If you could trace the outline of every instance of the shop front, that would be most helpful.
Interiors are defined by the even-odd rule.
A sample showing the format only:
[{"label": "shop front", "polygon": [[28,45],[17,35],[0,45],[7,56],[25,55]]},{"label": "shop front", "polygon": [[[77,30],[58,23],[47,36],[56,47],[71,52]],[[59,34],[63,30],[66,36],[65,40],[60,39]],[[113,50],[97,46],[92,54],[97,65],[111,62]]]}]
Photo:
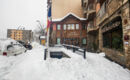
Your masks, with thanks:
[{"label": "shop front", "polygon": [[117,17],[111,20],[101,28],[102,42],[102,46],[101,50],[106,53],[106,56],[112,60],[113,60],[118,63],[122,65],[125,65],[125,54],[123,44],[123,33],[122,24],[122,20],[120,16]]},{"label": "shop front", "polygon": [[103,42],[103,47],[116,50],[119,51],[123,51],[123,37],[122,26],[122,22],[120,17],[118,17],[114,19],[107,24],[102,28]]}]

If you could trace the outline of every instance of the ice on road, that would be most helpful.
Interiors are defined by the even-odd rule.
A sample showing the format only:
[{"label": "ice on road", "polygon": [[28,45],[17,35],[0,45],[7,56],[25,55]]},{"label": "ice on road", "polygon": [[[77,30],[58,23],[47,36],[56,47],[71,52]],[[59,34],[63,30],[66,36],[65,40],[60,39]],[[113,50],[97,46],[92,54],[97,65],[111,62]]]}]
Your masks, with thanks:
[{"label": "ice on road", "polygon": [[[78,55],[69,50],[63,49],[65,48],[60,48],[61,50],[66,52],[71,58],[53,59],[47,59],[45,62],[44,57],[44,51],[45,47],[41,46],[38,44],[34,43],[33,46],[34,46],[33,50],[29,51],[28,51],[25,53],[15,57],[8,57],[0,56],[0,80],[130,80],[130,71],[126,69],[123,68],[117,64],[108,60],[104,58],[104,54],[103,53],[101,54],[88,53],[87,51],[86,55],[87,59],[85,60],[83,59],[81,55]],[[57,48],[56,49],[57,51]]]}]

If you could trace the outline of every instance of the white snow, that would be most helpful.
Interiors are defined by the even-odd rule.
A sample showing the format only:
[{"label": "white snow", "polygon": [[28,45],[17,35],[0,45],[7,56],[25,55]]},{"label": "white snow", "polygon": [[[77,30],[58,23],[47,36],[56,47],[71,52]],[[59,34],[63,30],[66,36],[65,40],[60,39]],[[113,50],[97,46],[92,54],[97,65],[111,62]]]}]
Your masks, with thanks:
[{"label": "white snow", "polygon": [[104,58],[104,54],[103,53],[101,54],[88,53],[87,51],[86,55],[87,59],[86,60],[81,57],[83,56],[74,53],[70,50],[68,50],[62,47],[56,48],[51,48],[51,50],[61,50],[63,51],[71,57],[72,58],[54,59],[50,58],[45,61],[44,58],[44,51],[45,47],[38,45],[40,44],[34,43],[32,44],[34,49],[30,51],[26,51],[28,52],[15,57],[10,57],[0,56],[0,80],[130,80],[130,71],[127,69],[125,69],[120,66],[119,65]]},{"label": "white snow", "polygon": [[18,42],[12,39],[8,38],[9,39],[0,39],[0,50],[2,50],[2,51],[6,49],[8,44],[9,45],[10,45],[12,41],[14,45],[15,44],[18,43]]},{"label": "white snow", "polygon": [[86,18],[81,18],[75,14],[71,12],[70,12],[62,18],[52,19],[52,21],[57,22],[57,21],[61,21],[68,17],[70,15],[72,15],[80,20],[86,20]]}]

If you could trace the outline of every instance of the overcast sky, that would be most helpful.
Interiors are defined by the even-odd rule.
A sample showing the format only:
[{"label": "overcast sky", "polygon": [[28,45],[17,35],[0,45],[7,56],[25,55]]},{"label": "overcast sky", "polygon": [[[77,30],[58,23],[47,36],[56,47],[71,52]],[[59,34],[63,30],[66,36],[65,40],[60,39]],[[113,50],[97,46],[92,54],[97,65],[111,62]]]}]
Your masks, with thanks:
[{"label": "overcast sky", "polygon": [[17,29],[20,26],[24,26],[26,30],[27,29],[31,29],[34,30],[38,25],[39,24],[35,21],[37,20],[41,21],[42,26],[44,24],[46,24],[46,17],[47,13],[46,13],[47,11],[46,4],[47,6],[46,2],[48,1],[44,0],[0,0],[0,38],[6,38],[7,30],[8,29],[13,28]]}]

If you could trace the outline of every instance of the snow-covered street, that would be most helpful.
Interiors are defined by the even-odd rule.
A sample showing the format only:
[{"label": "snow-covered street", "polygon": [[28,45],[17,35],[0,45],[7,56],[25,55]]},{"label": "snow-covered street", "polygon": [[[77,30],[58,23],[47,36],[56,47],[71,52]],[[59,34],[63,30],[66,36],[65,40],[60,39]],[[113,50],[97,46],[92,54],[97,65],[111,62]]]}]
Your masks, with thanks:
[{"label": "snow-covered street", "polygon": [[27,51],[26,53],[16,56],[9,57],[1,56],[0,57],[0,80],[130,80],[130,71],[121,67],[121,66],[104,58],[104,54],[103,53],[99,54],[89,53],[87,51],[86,55],[86,59],[82,59],[84,58],[80,55],[76,54],[71,51],[64,48],[60,48],[68,54],[71,58],[53,59],[47,59],[45,62],[44,57],[44,49],[46,48],[38,44],[34,43],[33,46],[34,47],[31,51]]}]

